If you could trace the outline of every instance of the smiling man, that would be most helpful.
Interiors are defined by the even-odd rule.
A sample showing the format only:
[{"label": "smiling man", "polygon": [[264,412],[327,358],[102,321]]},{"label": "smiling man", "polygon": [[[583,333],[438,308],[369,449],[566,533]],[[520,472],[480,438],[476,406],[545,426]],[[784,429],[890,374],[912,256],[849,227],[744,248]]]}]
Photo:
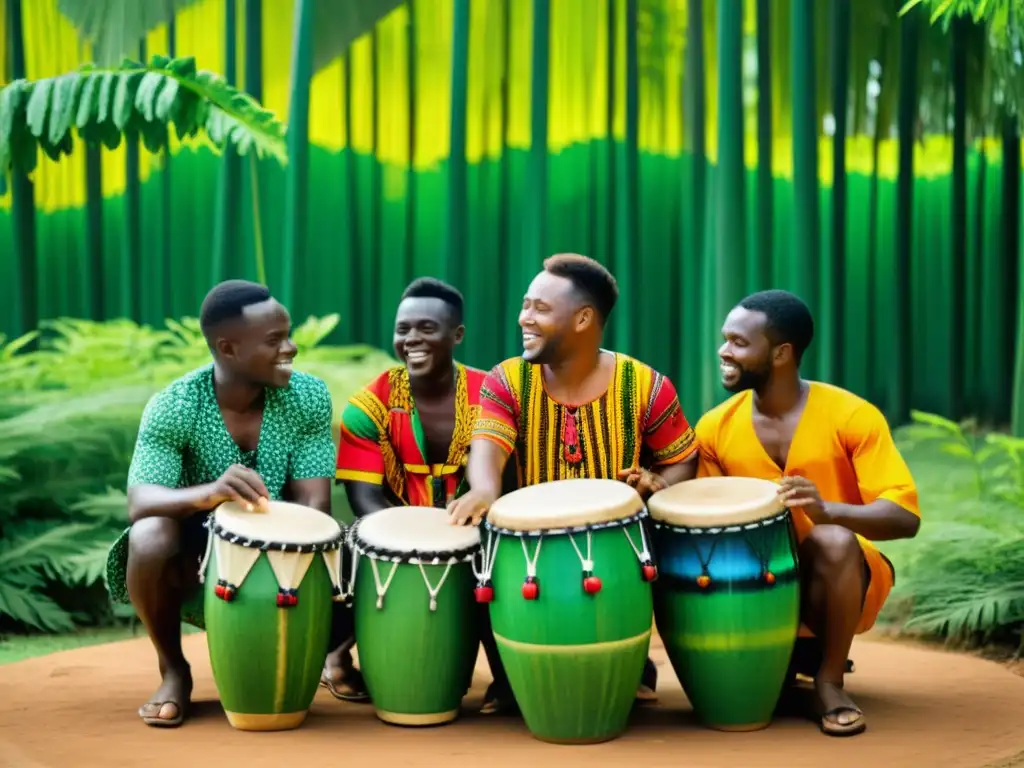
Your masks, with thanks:
[{"label": "smiling man", "polygon": [[[494,366],[480,390],[483,412],[476,426],[467,472],[470,490],[450,506],[453,524],[478,524],[502,491],[501,475],[514,452],[521,486],[568,478],[623,479],[645,498],[668,485],[693,478],[697,468],[697,444],[670,380],[650,367],[623,354],[601,349],[604,326],[617,301],[618,291],[614,277],[598,261],[576,254],[562,254],[549,257],[525,294],[519,320],[523,336],[523,354]],[[642,701],[655,699],[656,669],[649,658],[638,695]]]},{"label": "smiling man", "polygon": [[[353,396],[343,412],[336,475],[337,481],[345,483],[346,495],[358,518],[388,507],[401,505],[445,507],[464,490],[464,475],[473,427],[480,410],[480,388],[486,373],[454,361],[454,351],[464,338],[463,298],[455,288],[439,280],[424,277],[414,281],[405,289],[396,312],[393,341],[395,353],[402,364],[387,370]],[[495,681],[485,695],[484,714],[495,710],[494,702],[508,689],[503,670],[487,625],[486,605],[481,607],[482,637]],[[321,683],[338,696],[328,668]]]},{"label": "smiling man", "polygon": [[[131,525],[113,545],[108,560],[108,584],[114,601],[132,603],[156,648],[162,682],[154,695],[138,712],[148,726],[177,726],[186,718],[192,687],[191,670],[181,649],[180,620],[203,627],[203,592],[198,587],[198,569],[208,539],[203,524],[207,514],[223,502],[236,501],[254,511],[268,500],[289,500],[330,514],[334,448],[331,431],[332,405],[328,389],[321,379],[292,370],[297,349],[291,338],[291,316],[264,286],[244,281],[228,281],[213,287],[202,304],[200,324],[214,361],[173,382],[149,401],[143,413],[128,478],[128,513]],[[351,625],[348,608],[337,606],[336,622]]]},{"label": "smiling man", "polygon": [[920,521],[917,490],[909,470],[894,443],[885,418],[874,405],[839,387],[800,378],[800,360],[813,338],[813,318],[801,299],[783,290],[768,290],[750,295],[729,313],[722,328],[724,342],[719,350],[723,386],[735,395],[703,416],[696,427],[700,450],[699,476],[730,475],[778,480],[781,501],[790,509],[797,536],[802,577],[801,635],[794,657],[793,671],[814,676],[816,702],[822,730],[829,735],[852,735],[865,730],[864,715],[842,688],[853,636],[871,629],[894,583],[894,568],[872,542],[915,537]]}]

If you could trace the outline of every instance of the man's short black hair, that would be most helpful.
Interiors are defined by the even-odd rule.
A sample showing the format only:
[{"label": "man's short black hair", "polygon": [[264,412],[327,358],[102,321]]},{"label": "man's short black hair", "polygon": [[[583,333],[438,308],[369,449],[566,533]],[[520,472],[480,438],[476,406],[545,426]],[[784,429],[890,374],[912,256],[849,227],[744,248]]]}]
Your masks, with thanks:
[{"label": "man's short black hair", "polygon": [[200,324],[203,334],[209,338],[210,333],[224,322],[240,318],[247,307],[269,300],[272,294],[265,285],[243,280],[227,280],[216,285],[208,292],[202,304],[200,315]]},{"label": "man's short black hair", "polygon": [[408,298],[433,298],[441,300],[448,305],[453,323],[457,326],[463,323],[464,302],[462,294],[453,286],[441,280],[431,277],[419,277],[409,284],[401,296],[402,301]]},{"label": "man's short black hair", "polygon": [[763,313],[766,317],[766,334],[773,345],[788,343],[792,345],[796,361],[798,365],[814,336],[814,321],[808,306],[797,296],[787,291],[775,289],[753,293],[742,300],[739,305],[746,310]]},{"label": "man's short black hair", "polygon": [[599,262],[589,257],[572,253],[564,253],[551,256],[544,261],[544,269],[549,273],[569,280],[577,291],[583,295],[588,304],[592,304],[598,313],[603,324],[612,311],[617,301],[618,295],[617,282],[612,274]]}]

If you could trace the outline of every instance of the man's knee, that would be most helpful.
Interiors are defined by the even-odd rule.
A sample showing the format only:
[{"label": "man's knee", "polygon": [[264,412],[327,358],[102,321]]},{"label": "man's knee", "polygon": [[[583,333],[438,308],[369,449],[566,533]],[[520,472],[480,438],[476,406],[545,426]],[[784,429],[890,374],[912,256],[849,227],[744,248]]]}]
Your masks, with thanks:
[{"label": "man's knee", "polygon": [[800,553],[816,568],[834,569],[851,565],[863,565],[863,554],[859,541],[853,532],[842,526],[827,524],[814,526],[802,544]]},{"label": "man's knee", "polygon": [[168,518],[158,517],[151,517],[134,522],[129,531],[129,561],[139,564],[152,564],[165,563],[176,557],[181,552],[181,527],[179,523]]}]

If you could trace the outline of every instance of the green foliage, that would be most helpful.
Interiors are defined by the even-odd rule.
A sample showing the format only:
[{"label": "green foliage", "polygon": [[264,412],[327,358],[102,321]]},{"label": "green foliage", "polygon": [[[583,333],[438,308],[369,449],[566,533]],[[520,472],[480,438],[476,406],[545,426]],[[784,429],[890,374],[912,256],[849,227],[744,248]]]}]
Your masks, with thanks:
[{"label": "green foliage", "polygon": [[914,540],[893,543],[885,547],[897,566],[896,584],[883,617],[899,624],[903,631],[961,641],[1009,640],[1024,628],[1024,440],[992,432],[983,434],[974,420],[955,422],[936,415],[913,411],[911,424],[899,433],[900,447],[918,458],[919,465],[912,466],[922,497],[922,527]]},{"label": "green foliage", "polygon": [[[10,341],[0,338],[0,480],[0,628],[67,631],[79,623],[101,623],[111,618],[111,609],[102,581],[108,547],[128,522],[124,487],[141,413],[150,396],[174,379],[209,360],[209,353],[196,319],[186,318],[155,329],[123,320],[100,322],[66,318],[43,325],[38,331]],[[296,366],[327,381],[338,413],[351,393],[392,362],[389,356],[367,347],[333,347],[324,343],[339,321],[337,314],[322,318],[309,318],[294,330],[293,338],[300,351]]]},{"label": "green foliage", "polygon": [[118,68],[98,68],[90,64],[57,77],[32,81],[20,79],[0,88],[0,174],[12,169],[29,174],[35,169],[38,146],[51,161],[72,153],[74,132],[85,142],[116,148],[125,136],[131,140],[140,138],[148,151],[156,153],[167,148],[172,124],[179,140],[196,137],[202,130],[219,150],[230,143],[240,155],[254,150],[258,156],[271,155],[284,164],[287,158],[284,139],[285,129],[272,113],[213,73],[196,70],[194,58],[153,57],[149,66],[126,59]]}]

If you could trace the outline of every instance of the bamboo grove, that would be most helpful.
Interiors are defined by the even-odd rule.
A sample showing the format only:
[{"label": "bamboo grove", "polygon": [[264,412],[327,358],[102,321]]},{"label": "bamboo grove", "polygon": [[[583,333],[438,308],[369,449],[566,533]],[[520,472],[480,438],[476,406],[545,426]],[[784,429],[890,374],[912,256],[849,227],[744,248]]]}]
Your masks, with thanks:
[{"label": "bamboo grove", "polygon": [[[339,55],[324,56],[313,0],[201,0],[179,4],[172,22],[148,32],[136,59],[162,64],[185,57],[251,96],[254,116],[272,112],[287,128],[287,161],[218,135],[170,133],[151,144],[133,135],[115,145],[88,144],[8,178],[0,204],[0,279],[14,297],[0,306],[0,331],[12,338],[53,317],[127,318],[161,327],[165,318],[193,314],[210,283],[231,275],[266,280],[297,316],[341,314],[331,341],[388,346],[397,296],[410,277],[430,273],[456,282],[468,299],[464,361],[484,368],[517,349],[515,318],[524,288],[546,254],[569,250],[595,255],[617,273],[622,296],[607,343],[649,361],[674,376],[687,411],[698,414],[722,397],[715,374],[718,327],[728,307],[748,291],[772,285],[796,290],[810,302],[817,318],[817,336],[806,374],[851,387],[902,423],[911,408],[998,423],[1024,419],[1013,406],[1024,386],[1012,380],[1018,352],[1021,151],[1019,129],[988,53],[986,29],[969,17],[931,26],[928,8],[887,0],[407,0]],[[59,7],[69,0],[2,0],[2,82],[67,77],[92,60],[91,49]]]}]

